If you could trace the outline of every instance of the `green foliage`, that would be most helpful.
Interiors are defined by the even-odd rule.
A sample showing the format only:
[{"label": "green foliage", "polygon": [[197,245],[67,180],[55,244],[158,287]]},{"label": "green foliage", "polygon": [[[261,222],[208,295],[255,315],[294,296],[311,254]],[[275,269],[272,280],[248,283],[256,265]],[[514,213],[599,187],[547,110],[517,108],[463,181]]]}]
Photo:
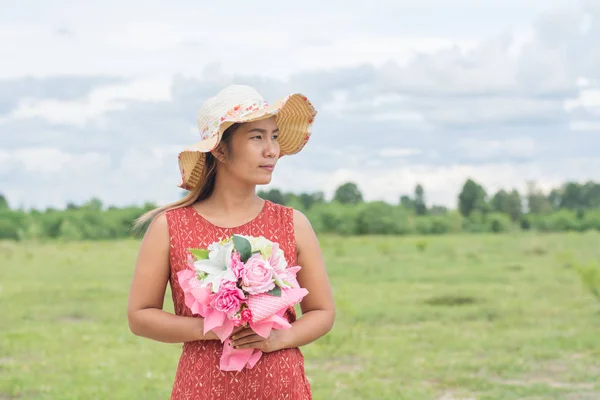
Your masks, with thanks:
[{"label": "green foliage", "polygon": [[583,226],[581,221],[577,216],[576,212],[564,209],[563,209],[553,213],[545,215],[533,215],[531,219],[533,227],[537,230],[543,232],[552,232],[575,231],[581,231]]},{"label": "green foliage", "polygon": [[0,195],[0,210],[7,209],[9,208],[9,205],[7,200],[5,196],[1,194]]},{"label": "green foliage", "polygon": [[235,235],[234,234],[233,239],[235,249],[240,253],[240,258],[242,262],[246,262],[252,255],[252,251],[250,242],[245,238],[241,236]]},{"label": "green foliage", "polygon": [[[414,233],[425,235],[443,234],[451,232],[457,232],[461,230],[460,226],[460,222],[462,219],[461,215],[457,213],[449,213],[444,215],[434,215],[422,216],[414,219]],[[459,226],[457,228],[457,222]]]},{"label": "green foliage", "polygon": [[358,204],[363,202],[363,197],[358,187],[355,183],[351,182],[347,182],[336,189],[334,196],[334,200],[342,204]]},{"label": "green foliage", "polygon": [[522,214],[522,200],[520,195],[518,191],[514,190],[509,193],[504,190],[499,190],[493,197],[490,203],[493,210],[500,213],[508,214],[513,221],[518,221]]},{"label": "green foliage", "polygon": [[[323,192],[307,193],[284,193],[277,189],[258,192],[261,197],[299,210],[306,214],[316,232],[348,236],[357,235],[435,235],[464,232],[471,233],[499,233],[512,231],[516,229],[544,232],[585,231],[595,230],[600,232],[600,185],[592,182],[583,184],[569,183],[554,189],[547,195],[538,190],[533,183],[529,183],[527,195],[522,198],[517,190],[498,190],[488,203],[484,188],[470,178],[465,183],[458,197],[459,202],[457,211],[435,205],[427,206],[425,200],[425,190],[422,185],[416,185],[413,196],[402,195],[399,204],[394,205],[381,201],[365,202],[356,184],[349,182],[338,187],[332,201],[326,201]],[[65,210],[33,210],[28,212],[1,207],[7,201],[0,195],[0,239],[15,240],[36,240],[60,238],[64,240],[102,240],[142,236],[149,222],[137,232],[132,231],[132,222],[142,214],[155,208],[156,204],[146,203],[140,207],[104,207],[99,199],[93,198],[80,205],[69,203]]]},{"label": "green foliage", "polygon": [[418,184],[415,188],[415,200],[414,204],[415,208],[415,213],[418,215],[425,215],[427,212],[427,208],[425,198],[424,189],[422,185]]},{"label": "green foliage", "polygon": [[586,264],[576,262],[573,264],[573,268],[579,276],[584,287],[600,302],[600,265],[595,262],[590,262]]},{"label": "green foliage", "polygon": [[286,203],[286,200],[284,196],[279,189],[272,189],[268,191],[260,191],[256,194],[262,198],[270,201],[277,204],[282,204],[282,205]]},{"label": "green foliage", "polygon": [[483,187],[471,179],[468,179],[464,185],[460,194],[459,195],[459,209],[462,215],[469,217],[474,212],[478,211],[483,213],[487,212],[489,206],[486,201],[486,193]]},{"label": "green foliage", "polygon": [[196,259],[197,260],[204,260],[209,258],[209,251],[206,249],[189,249],[189,251]]},{"label": "green foliage", "polygon": [[357,233],[362,235],[369,234],[404,234],[409,232],[409,230],[406,212],[400,208],[381,201],[377,201],[364,204],[356,210],[356,217],[355,215]]},{"label": "green foliage", "polygon": [[485,219],[488,232],[497,233],[501,233],[510,231],[512,229],[513,225],[510,215],[499,213],[491,213],[486,215]]}]

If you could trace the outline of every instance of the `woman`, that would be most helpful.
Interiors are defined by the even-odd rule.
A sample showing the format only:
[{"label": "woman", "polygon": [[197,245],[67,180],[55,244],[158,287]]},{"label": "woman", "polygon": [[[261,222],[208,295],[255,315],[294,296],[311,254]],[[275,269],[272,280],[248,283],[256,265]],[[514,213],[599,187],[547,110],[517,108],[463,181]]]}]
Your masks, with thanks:
[{"label": "woman", "polygon": [[[255,90],[247,86],[233,85],[224,89],[201,106],[198,119],[202,140],[179,154],[179,165],[182,178],[180,186],[190,191],[182,200],[146,213],[135,222],[137,227],[150,222],[141,244],[129,295],[128,314],[130,329],[134,334],[162,342],[172,343],[183,342],[183,347],[170,399],[312,399],[311,389],[304,370],[304,359],[299,347],[314,341],[330,331],[334,321],[334,302],[318,241],[307,218],[296,210],[264,200],[256,195],[256,185],[269,184],[280,156],[298,153],[307,142],[316,112],[307,98],[297,93],[287,97],[270,107]],[[280,244],[289,265],[301,265],[297,282],[310,292],[301,302],[302,317],[297,319],[293,306],[285,314],[293,327],[286,330],[273,330],[268,338],[261,337],[248,328],[239,328],[230,336],[236,349],[255,348],[264,351],[256,366],[237,372],[220,371],[219,364],[223,345],[212,331],[204,335],[203,318],[193,314],[185,304],[183,292],[177,281],[177,272],[187,267],[187,248],[204,246],[235,233],[265,237]],[[171,284],[175,315],[162,310],[167,281]]]}]

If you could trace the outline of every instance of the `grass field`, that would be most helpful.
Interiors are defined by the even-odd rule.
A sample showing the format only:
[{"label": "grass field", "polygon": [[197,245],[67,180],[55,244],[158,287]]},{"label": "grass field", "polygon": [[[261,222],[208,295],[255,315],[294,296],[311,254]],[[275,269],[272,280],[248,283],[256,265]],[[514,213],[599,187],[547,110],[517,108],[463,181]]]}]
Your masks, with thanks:
[{"label": "grass field", "polygon": [[[600,261],[600,232],[582,234],[474,236],[351,238],[321,237],[338,309],[334,331],[319,341],[303,348],[315,399],[600,399],[600,304],[583,286],[571,262]],[[127,327],[126,298],[138,245],[137,240],[115,242],[22,244],[0,242],[0,400],[15,399],[168,399],[181,345],[164,344],[133,336]],[[169,291],[164,307],[172,310]]]}]

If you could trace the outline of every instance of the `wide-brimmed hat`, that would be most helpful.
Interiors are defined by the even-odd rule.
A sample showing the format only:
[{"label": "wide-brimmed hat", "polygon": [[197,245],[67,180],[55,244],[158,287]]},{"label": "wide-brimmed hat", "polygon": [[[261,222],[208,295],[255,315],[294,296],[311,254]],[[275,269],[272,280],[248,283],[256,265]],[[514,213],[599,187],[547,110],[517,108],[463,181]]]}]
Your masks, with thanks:
[{"label": "wide-brimmed hat", "polygon": [[181,176],[180,187],[190,191],[200,184],[204,173],[206,154],[216,148],[220,141],[225,130],[235,123],[245,123],[275,116],[279,132],[278,140],[280,147],[280,156],[298,153],[305,145],[310,138],[312,125],[317,112],[307,97],[299,93],[290,94],[270,105],[254,88],[243,85],[232,85],[225,88],[204,102],[199,109],[197,122],[200,133],[200,141],[183,150],[178,157]]}]

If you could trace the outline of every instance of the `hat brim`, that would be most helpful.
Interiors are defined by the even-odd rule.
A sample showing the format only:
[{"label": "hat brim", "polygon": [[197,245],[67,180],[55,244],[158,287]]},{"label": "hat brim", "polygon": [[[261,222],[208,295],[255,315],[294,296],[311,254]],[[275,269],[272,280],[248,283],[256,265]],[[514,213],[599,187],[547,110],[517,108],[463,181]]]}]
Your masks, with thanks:
[{"label": "hat brim", "polygon": [[187,190],[191,190],[198,186],[203,178],[206,154],[216,148],[220,142],[223,134],[227,128],[236,123],[246,123],[272,117],[276,117],[276,123],[279,129],[278,141],[280,146],[280,156],[296,154],[305,146],[311,135],[311,129],[317,112],[307,97],[299,93],[295,93],[287,96],[270,105],[242,116],[228,115],[222,117],[214,132],[210,132],[207,138],[196,143],[181,152],[178,157],[181,176],[181,181],[178,186]]}]

